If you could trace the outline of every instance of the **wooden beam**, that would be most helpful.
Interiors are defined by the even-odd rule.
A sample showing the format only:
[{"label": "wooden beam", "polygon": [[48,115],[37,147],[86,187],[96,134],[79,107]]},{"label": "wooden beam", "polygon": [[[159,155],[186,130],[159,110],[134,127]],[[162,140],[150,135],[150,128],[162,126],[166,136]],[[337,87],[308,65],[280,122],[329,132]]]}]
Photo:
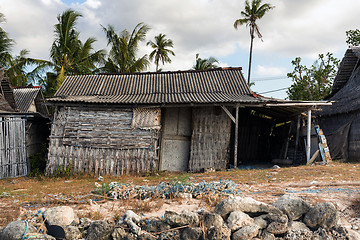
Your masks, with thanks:
[{"label": "wooden beam", "polygon": [[237,104],[236,108],[235,125],[235,133],[234,150],[234,167],[237,168],[237,167],[238,161],[237,163],[238,157],[238,135],[239,129],[238,131],[239,125],[239,107]]},{"label": "wooden beam", "polygon": [[[236,123],[236,121],[234,117],[228,109],[223,105],[221,105],[221,107],[224,111],[229,117],[233,122],[234,123]],[[238,106],[237,107],[238,109]]]}]

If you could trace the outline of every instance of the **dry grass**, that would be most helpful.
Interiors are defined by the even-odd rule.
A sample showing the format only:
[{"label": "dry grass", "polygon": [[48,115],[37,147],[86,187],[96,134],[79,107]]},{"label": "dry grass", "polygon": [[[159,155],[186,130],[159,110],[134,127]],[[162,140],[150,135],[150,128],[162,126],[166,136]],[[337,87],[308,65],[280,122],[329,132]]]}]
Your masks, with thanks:
[{"label": "dry grass", "polygon": [[[196,173],[192,174],[186,173],[179,174],[163,172],[147,173],[141,176],[128,175],[119,177],[109,176],[103,176],[107,184],[113,181],[141,185],[156,185],[163,181],[172,183],[176,181],[185,182],[216,181],[223,179],[232,180],[241,187],[246,186],[255,187],[266,183],[266,188],[271,189],[274,185],[273,194],[282,195],[283,191],[279,185],[292,183],[295,184],[308,183],[312,181],[332,183],[330,182],[352,182],[359,181],[360,177],[360,163],[339,163],[335,162],[327,165],[288,167],[278,169],[246,170],[240,170],[222,171],[207,173]],[[10,193],[11,197],[0,197],[0,227],[17,218],[20,206],[26,209],[37,209],[57,205],[71,205],[66,200],[58,201],[48,196],[58,196],[59,199],[69,199],[79,202],[78,207],[84,204],[89,204],[85,201],[81,202],[79,196],[84,196],[94,189],[94,184],[97,180],[98,176],[83,175],[76,175],[65,178],[51,177],[17,178],[0,180],[0,196],[3,192]],[[146,212],[161,207],[163,202],[158,200],[149,202],[128,200],[122,203],[123,206],[129,206],[138,211]],[[214,206],[220,199],[207,197],[202,199],[207,206]],[[100,214],[93,213],[92,218],[96,218],[101,217]],[[355,205],[360,205],[358,200]]]}]

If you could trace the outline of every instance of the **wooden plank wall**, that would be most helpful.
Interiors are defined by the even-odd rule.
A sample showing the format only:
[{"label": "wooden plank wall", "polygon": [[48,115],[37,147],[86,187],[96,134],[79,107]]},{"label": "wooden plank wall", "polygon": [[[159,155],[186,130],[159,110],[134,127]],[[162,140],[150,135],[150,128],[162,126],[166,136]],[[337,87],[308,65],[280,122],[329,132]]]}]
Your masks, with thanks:
[{"label": "wooden plank wall", "polygon": [[25,130],[25,126],[26,120],[19,117],[0,117],[0,179],[5,178],[13,177],[26,176],[28,172],[27,166],[27,162]]},{"label": "wooden plank wall", "polygon": [[220,169],[226,169],[230,156],[230,146],[231,124],[231,120],[222,109],[213,107],[208,107],[204,108],[193,108],[192,118],[193,120],[193,131],[191,141],[191,145],[189,165],[189,171],[200,171],[203,169],[211,168]]},{"label": "wooden plank wall", "polygon": [[65,107],[59,109],[55,114],[50,136],[50,142],[47,167],[47,174],[55,174],[61,166],[64,170],[70,166],[72,171],[78,173],[87,173],[119,175],[135,172],[137,173],[141,172],[158,170],[158,164],[159,160],[157,152],[157,144],[159,136],[159,130],[144,130],[131,128],[132,114],[132,109],[85,109],[78,107]]}]

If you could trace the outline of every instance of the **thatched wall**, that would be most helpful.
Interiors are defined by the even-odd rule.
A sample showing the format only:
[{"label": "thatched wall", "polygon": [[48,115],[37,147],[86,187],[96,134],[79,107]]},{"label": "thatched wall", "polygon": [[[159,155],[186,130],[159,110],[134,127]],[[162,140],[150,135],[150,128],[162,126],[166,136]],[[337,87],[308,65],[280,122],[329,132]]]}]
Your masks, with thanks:
[{"label": "thatched wall", "polygon": [[205,108],[193,108],[192,117],[193,124],[192,125],[193,131],[191,141],[191,145],[189,165],[189,171],[198,171],[209,168],[222,169],[226,169],[230,156],[230,146],[231,124],[231,120],[221,108],[209,107]]},{"label": "thatched wall", "polygon": [[83,172],[87,173],[119,175],[131,172],[137,172],[157,170],[159,161],[157,151],[157,144],[159,136],[159,130],[154,129],[150,130],[145,130],[131,127],[133,113],[132,109],[102,109],[74,107],[65,107],[59,109],[55,115],[51,130],[47,169],[47,174],[54,174],[61,168],[66,169],[70,166],[73,172]]}]

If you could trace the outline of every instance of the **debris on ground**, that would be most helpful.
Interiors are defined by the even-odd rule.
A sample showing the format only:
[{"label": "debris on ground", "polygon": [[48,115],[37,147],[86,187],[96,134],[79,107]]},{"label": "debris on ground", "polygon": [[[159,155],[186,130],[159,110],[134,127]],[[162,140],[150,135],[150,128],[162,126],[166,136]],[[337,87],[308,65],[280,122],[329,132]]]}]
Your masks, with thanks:
[{"label": "debris on ground", "polygon": [[145,186],[128,184],[124,183],[112,182],[109,185],[103,184],[104,185],[96,184],[94,192],[100,194],[110,196],[114,199],[126,199],[133,198],[142,199],[157,198],[155,197],[167,199],[179,197],[184,198],[201,198],[207,196],[219,196],[224,197],[232,195],[241,195],[241,191],[237,188],[237,184],[230,180],[221,180],[218,182],[213,181],[211,182],[207,182],[203,181],[199,183],[184,183],[180,182],[172,183],[168,183],[162,182],[156,186]]}]

